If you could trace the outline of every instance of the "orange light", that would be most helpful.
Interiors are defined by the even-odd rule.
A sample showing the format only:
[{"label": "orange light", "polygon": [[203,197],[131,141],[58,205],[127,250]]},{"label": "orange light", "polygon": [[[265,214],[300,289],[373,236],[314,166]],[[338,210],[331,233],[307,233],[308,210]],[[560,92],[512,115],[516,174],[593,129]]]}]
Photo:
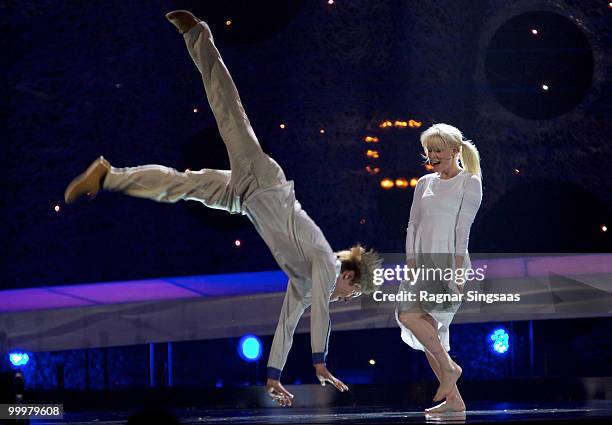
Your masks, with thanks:
[{"label": "orange light", "polygon": [[364,139],[365,142],[368,143],[377,143],[379,142],[379,138],[374,136],[366,136]]},{"label": "orange light", "polygon": [[405,121],[397,121],[397,119],[394,123],[394,126],[402,128],[403,127],[407,127],[408,125],[409,124]]},{"label": "orange light", "polygon": [[416,187],[417,183],[418,183],[418,179],[416,178],[412,178],[410,181],[410,185],[412,188]]},{"label": "orange light", "polygon": [[394,124],[391,121],[387,120],[385,121],[384,121],[378,126],[381,128],[385,128],[390,127]]},{"label": "orange light", "polygon": [[375,150],[367,150],[366,155],[369,158],[378,159],[379,157],[379,152]]},{"label": "orange light", "polygon": [[366,166],[365,168],[369,175],[375,175],[379,173],[381,168],[377,167]]},{"label": "orange light", "polygon": [[278,126],[282,129],[285,129],[286,127],[287,126],[283,123],[282,123]]},{"label": "orange light", "polygon": [[422,122],[421,122],[414,120],[410,119],[408,123],[409,127],[414,128],[420,128],[422,126]]},{"label": "orange light", "polygon": [[433,170],[434,167],[430,164],[425,164],[425,166],[426,170],[430,171]]},{"label": "orange light", "polygon": [[409,185],[408,181],[404,178],[399,178],[395,180],[395,186],[400,189],[406,189]]},{"label": "orange light", "polygon": [[394,187],[394,181],[388,178],[384,178],[386,179],[381,180],[380,185],[382,189],[388,190]]}]

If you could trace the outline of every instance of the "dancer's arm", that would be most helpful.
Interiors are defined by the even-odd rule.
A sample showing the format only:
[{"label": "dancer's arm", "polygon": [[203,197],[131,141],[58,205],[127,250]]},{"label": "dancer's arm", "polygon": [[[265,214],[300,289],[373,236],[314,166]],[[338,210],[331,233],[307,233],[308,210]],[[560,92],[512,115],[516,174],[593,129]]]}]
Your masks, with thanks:
[{"label": "dancer's arm", "polygon": [[273,340],[268,362],[267,373],[269,379],[280,380],[280,376],[293,342],[293,336],[298,323],[307,305],[304,300],[303,296],[299,292],[293,283],[289,282]]},{"label": "dancer's arm", "polygon": [[414,263],[415,257],[414,247],[415,239],[416,229],[421,219],[421,200],[425,184],[424,177],[421,177],[418,181],[414,192],[407,229],[406,244],[406,258],[409,264],[415,267]]},{"label": "dancer's arm", "polygon": [[340,391],[347,391],[348,387],[344,383],[333,376],[326,367],[325,360],[328,349],[328,343],[331,326],[329,308],[329,304],[331,288],[336,279],[336,269],[334,264],[328,263],[323,255],[313,260],[312,273],[312,294],[311,317],[311,344],[313,361],[316,375],[322,386],[329,382]]},{"label": "dancer's arm", "polygon": [[482,198],[482,186],[480,178],[476,175],[471,175],[465,185],[463,199],[460,207],[455,232],[455,256],[458,269],[463,265],[464,258],[467,253],[470,229],[481,204]]},{"label": "dancer's arm", "polygon": [[219,52],[214,43],[213,36],[207,23],[201,22],[184,35],[190,54],[201,73],[208,101],[215,117],[221,137],[227,142],[237,138],[248,138],[258,143],[242,104],[236,87],[227,68],[224,63]]}]

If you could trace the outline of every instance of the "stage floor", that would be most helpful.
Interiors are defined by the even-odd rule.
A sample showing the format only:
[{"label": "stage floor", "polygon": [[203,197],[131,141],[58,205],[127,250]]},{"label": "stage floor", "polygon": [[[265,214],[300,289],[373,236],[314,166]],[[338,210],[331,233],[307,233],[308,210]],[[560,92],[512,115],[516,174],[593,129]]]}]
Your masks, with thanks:
[{"label": "stage floor", "polygon": [[[325,408],[227,409],[216,410],[195,408],[180,409],[173,412],[182,424],[359,424],[454,423],[476,423],[567,422],[612,423],[612,400],[598,400],[592,402],[577,404],[513,404],[473,403],[473,408],[467,411],[465,416],[441,415],[429,418],[422,412],[415,409],[399,408]],[[74,413],[66,412],[62,423],[76,425],[93,423],[103,425],[125,424],[132,412],[102,412]],[[138,423],[159,423],[160,415],[151,411],[151,416]],[[31,420],[31,424],[51,424],[59,421]]]}]

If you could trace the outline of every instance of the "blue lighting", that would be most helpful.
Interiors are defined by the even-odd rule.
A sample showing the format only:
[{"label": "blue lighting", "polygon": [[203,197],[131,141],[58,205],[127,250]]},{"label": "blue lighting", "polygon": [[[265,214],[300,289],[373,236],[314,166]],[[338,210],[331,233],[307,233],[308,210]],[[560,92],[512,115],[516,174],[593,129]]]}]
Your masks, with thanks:
[{"label": "blue lighting", "polygon": [[253,362],[259,360],[262,354],[262,344],[260,340],[256,336],[252,335],[246,335],[241,338],[238,348],[239,353],[243,360],[249,362]]},{"label": "blue lighting", "polygon": [[505,329],[502,328],[494,330],[489,336],[489,340],[491,341],[491,347],[494,352],[498,354],[503,354],[507,352],[509,348],[509,335]]},{"label": "blue lighting", "polygon": [[29,361],[29,356],[27,353],[23,352],[11,352],[9,355],[9,359],[11,363],[14,367],[25,366]]}]

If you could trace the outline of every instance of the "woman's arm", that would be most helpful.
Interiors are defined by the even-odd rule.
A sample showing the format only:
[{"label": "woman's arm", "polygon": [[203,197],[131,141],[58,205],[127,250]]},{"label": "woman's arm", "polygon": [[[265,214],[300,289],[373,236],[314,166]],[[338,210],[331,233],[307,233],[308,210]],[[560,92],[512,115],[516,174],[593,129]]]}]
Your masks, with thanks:
[{"label": "woman's arm", "polygon": [[476,175],[471,175],[465,185],[463,198],[458,215],[455,233],[455,256],[457,269],[462,267],[465,255],[467,254],[470,229],[481,204],[482,198],[482,186],[480,178]]}]

